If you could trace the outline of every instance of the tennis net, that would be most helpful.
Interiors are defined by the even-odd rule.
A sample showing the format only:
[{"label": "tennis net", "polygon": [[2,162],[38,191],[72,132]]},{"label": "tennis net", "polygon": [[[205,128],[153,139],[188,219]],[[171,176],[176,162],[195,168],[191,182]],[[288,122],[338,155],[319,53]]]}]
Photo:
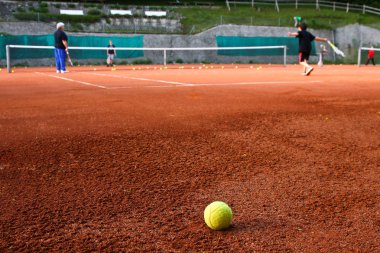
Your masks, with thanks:
[{"label": "tennis net", "polygon": [[[374,48],[364,47],[360,47],[358,51],[358,66],[362,66],[360,65],[365,64],[372,63],[368,61],[368,55],[369,51],[373,50],[376,54],[376,52],[380,52],[380,48]],[[380,56],[380,53],[378,53],[379,54]]]},{"label": "tennis net", "polygon": [[[207,64],[229,64],[245,64],[249,63],[272,64],[282,64],[286,65],[287,57],[287,46],[283,45],[277,46],[233,47],[210,47],[188,48],[143,48],[121,47],[116,48],[115,64],[120,65],[155,64],[160,64],[164,65],[171,64],[194,64],[198,63]],[[11,45],[6,45],[6,63],[8,71],[11,71],[12,66],[54,66],[54,46]],[[107,47],[69,47],[70,56],[74,65],[105,65],[107,57]],[[30,56],[30,50],[34,51],[33,56]]]}]

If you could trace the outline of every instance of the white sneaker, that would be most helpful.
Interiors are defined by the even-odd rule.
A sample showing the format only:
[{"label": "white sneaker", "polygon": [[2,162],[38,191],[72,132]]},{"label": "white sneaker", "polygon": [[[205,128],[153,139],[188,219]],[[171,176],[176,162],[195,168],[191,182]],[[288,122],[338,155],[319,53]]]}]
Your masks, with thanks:
[{"label": "white sneaker", "polygon": [[70,71],[65,70],[61,70],[61,73],[68,73]]},{"label": "white sneaker", "polygon": [[309,76],[314,69],[311,67],[307,70],[306,75],[307,76]]},{"label": "white sneaker", "polygon": [[60,70],[56,70],[56,73],[60,73]]}]

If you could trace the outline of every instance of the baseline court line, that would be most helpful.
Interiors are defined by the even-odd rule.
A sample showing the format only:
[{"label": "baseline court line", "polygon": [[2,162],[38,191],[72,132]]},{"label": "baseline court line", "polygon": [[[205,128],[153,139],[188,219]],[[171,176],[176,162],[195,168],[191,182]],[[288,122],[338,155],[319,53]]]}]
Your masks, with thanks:
[{"label": "baseline court line", "polygon": [[192,86],[195,84],[179,82],[169,81],[154,79],[145,78],[141,78],[126,76],[113,75],[107,74],[103,74],[87,72],[89,74],[100,76],[112,77],[116,78],[120,78],[127,79],[145,81],[156,82],[161,83],[178,85],[183,86]]},{"label": "baseline court line", "polygon": [[[226,83],[202,84],[203,83],[198,84],[188,83],[169,81],[153,79],[145,78],[141,78],[126,76],[114,75],[106,74],[92,73],[88,73],[94,75],[111,77],[118,78],[136,80],[149,81],[163,83],[178,85],[179,86],[143,86],[146,88],[158,88],[179,87],[187,87],[208,86],[219,86],[240,85],[247,85],[268,84],[279,84],[306,83],[323,83],[323,81],[269,81],[247,82]],[[114,89],[123,88],[125,87],[109,87],[109,89]]]},{"label": "baseline court line", "polygon": [[34,73],[40,74],[51,77],[63,80],[77,83],[82,84],[88,86],[89,86],[105,89],[109,89],[106,86],[98,85],[82,81],[72,79],[64,77],[54,75],[46,74],[40,72],[36,72]]},{"label": "baseline court line", "polygon": [[173,84],[173,86],[165,85],[161,86],[155,85],[141,86],[139,87],[125,86],[109,87],[105,86],[77,80],[65,77],[48,74],[43,73],[39,72],[35,72],[35,73],[67,81],[72,82],[78,83],[83,85],[105,89],[113,90],[120,89],[146,88],[172,88],[191,87],[214,86],[230,86],[249,85],[272,84],[296,84],[319,83],[323,83],[323,81],[314,80],[312,81],[268,81],[246,82],[224,83],[206,83],[194,84],[179,82],[160,80],[144,78],[139,78],[123,76],[116,75],[102,74],[86,72],[90,74],[98,76],[103,76],[117,78],[136,80],[140,80],[154,82]]},{"label": "baseline court line", "polygon": [[293,84],[300,83],[298,84],[311,83],[323,83],[323,81],[319,81],[316,80],[312,81],[266,81],[248,82],[244,82],[228,83],[224,83],[206,84],[195,84],[192,86],[220,86],[237,85],[250,85],[269,84]]}]

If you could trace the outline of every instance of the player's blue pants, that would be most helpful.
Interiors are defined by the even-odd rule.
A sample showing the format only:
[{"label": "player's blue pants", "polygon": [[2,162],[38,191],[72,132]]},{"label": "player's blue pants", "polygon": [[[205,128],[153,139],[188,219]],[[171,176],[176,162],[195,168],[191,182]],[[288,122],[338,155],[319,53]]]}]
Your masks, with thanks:
[{"label": "player's blue pants", "polygon": [[66,67],[65,63],[66,59],[66,53],[65,49],[63,49],[55,48],[54,51],[55,56],[56,68],[59,71],[66,71]]}]

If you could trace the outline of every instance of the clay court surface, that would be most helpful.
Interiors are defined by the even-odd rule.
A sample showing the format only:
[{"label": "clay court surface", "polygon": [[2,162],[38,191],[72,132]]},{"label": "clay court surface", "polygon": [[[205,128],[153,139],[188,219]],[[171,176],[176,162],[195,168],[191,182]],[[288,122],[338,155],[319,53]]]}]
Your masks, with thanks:
[{"label": "clay court surface", "polygon": [[[175,252],[380,252],[380,69],[375,67],[331,66],[316,69],[310,77],[300,76],[300,66],[253,66],[226,67],[197,65],[193,70],[189,65],[184,70],[172,65],[168,70],[151,67],[117,67],[114,71],[104,67],[79,67],[66,74],[56,74],[53,68],[15,69],[14,74],[0,73],[0,252],[77,252],[81,251],[132,252],[150,251]],[[214,200],[226,201],[234,211],[233,227],[225,231],[210,231],[203,222],[203,209]]]}]

